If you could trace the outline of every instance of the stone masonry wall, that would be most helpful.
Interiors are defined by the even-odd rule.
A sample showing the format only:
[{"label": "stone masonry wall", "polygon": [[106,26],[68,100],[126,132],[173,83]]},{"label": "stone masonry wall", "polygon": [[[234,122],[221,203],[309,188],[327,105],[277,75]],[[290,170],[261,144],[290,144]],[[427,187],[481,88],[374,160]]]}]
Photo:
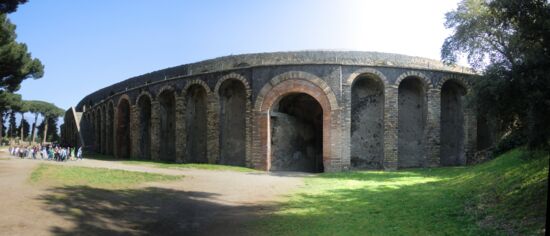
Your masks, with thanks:
[{"label": "stone masonry wall", "polygon": [[[270,54],[261,54],[249,57],[230,57],[161,71],[134,78],[103,89],[84,98],[75,109],[83,111],[80,127],[81,136],[88,143],[87,147],[103,153],[116,153],[117,144],[110,143],[117,140],[117,132],[107,132],[117,121],[117,104],[124,96],[130,103],[130,149],[132,158],[149,157],[154,160],[167,159],[179,162],[188,162],[196,159],[189,151],[196,138],[204,135],[206,142],[206,163],[219,163],[222,155],[228,155],[228,147],[220,146],[222,129],[228,118],[220,114],[222,107],[219,89],[224,80],[232,79],[234,83],[241,83],[246,92],[244,106],[244,143],[224,141],[222,145],[237,143],[244,146],[244,165],[259,169],[270,170],[270,133],[271,125],[267,117],[279,99],[290,93],[305,93],[316,99],[323,107],[323,131],[322,138],[324,171],[340,171],[351,169],[353,153],[367,153],[361,158],[366,158],[373,163],[355,167],[395,170],[404,156],[399,154],[399,133],[412,127],[400,127],[400,120],[410,115],[406,111],[399,116],[400,105],[399,100],[399,86],[405,79],[415,79],[422,82],[424,101],[421,116],[417,117],[423,125],[419,131],[400,145],[410,145],[413,141],[421,144],[415,166],[432,167],[440,165],[441,86],[449,79],[459,81],[468,91],[474,77],[466,70],[448,68],[429,61],[416,60],[406,56],[393,58],[385,54],[375,54],[374,59],[365,59],[360,56],[372,54],[320,53],[312,53]],[[175,93],[175,127],[175,152],[172,157],[162,157],[161,142],[162,130],[160,125],[161,111],[158,96],[168,88]],[[352,97],[356,79],[365,76],[381,82],[376,100],[381,102],[378,108],[352,114]],[[197,127],[190,126],[187,115],[191,107],[186,98],[193,85],[202,87],[206,93],[204,121],[207,128],[189,136],[189,131]],[[137,101],[138,95],[149,94],[151,102],[150,154],[143,154],[140,145],[145,137],[140,136],[140,110]],[[475,111],[464,106],[464,152],[467,159],[473,157],[477,136]],[[363,141],[352,141],[355,127],[364,132],[355,139]],[[107,114],[110,104],[114,104],[114,118]],[[371,91],[373,84],[365,84],[364,91]],[[352,118],[361,120],[352,127]],[[371,121],[378,116],[379,121]]]}]

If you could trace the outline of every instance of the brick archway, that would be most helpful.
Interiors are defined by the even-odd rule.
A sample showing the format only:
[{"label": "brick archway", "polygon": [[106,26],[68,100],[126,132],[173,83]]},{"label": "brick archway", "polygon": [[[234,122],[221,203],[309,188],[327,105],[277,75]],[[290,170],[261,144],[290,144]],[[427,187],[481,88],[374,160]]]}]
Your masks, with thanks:
[{"label": "brick archway", "polygon": [[302,93],[312,96],[319,104],[323,111],[322,157],[325,170],[335,168],[331,164],[333,154],[331,148],[331,136],[337,136],[336,132],[337,128],[331,125],[334,118],[333,112],[336,108],[331,105],[330,98],[332,93],[327,94],[327,92],[317,85],[308,80],[300,79],[288,79],[278,83],[268,90],[262,98],[262,102],[255,111],[256,120],[255,125],[256,133],[259,140],[259,149],[257,152],[259,160],[256,163],[257,166],[269,171],[271,168],[271,138],[270,111],[273,105],[288,94],[297,93]]}]

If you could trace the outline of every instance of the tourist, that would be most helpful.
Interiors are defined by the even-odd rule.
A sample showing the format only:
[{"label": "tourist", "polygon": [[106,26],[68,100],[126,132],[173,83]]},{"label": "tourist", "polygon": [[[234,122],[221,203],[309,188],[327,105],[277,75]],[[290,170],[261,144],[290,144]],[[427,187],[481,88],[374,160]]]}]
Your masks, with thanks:
[{"label": "tourist", "polygon": [[82,160],[82,146],[80,146],[77,152],[77,161],[78,159]]},{"label": "tourist", "polygon": [[48,159],[48,155],[46,147],[43,146],[41,149],[41,158],[44,159]]},{"label": "tourist", "polygon": [[54,159],[55,157],[54,149],[50,147],[49,149],[48,156],[48,160],[56,160]]},{"label": "tourist", "polygon": [[71,147],[73,148],[70,148],[70,153],[71,159],[72,161],[74,157],[75,159],[75,147]]}]

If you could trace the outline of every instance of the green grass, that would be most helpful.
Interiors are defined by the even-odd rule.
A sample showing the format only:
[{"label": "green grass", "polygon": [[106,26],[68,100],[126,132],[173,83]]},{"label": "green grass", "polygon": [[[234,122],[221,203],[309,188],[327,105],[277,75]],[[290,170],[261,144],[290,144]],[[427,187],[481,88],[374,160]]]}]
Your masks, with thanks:
[{"label": "green grass", "polygon": [[525,153],[520,150],[513,150],[490,162],[471,167],[462,167],[406,170],[393,172],[367,171],[340,173],[328,173],[306,179],[306,186],[290,197],[278,211],[257,221],[251,227],[253,231],[274,235],[485,235],[502,234],[543,235],[547,194],[548,154],[538,153],[536,158],[524,159]]},{"label": "green grass", "polygon": [[257,170],[252,169],[244,167],[233,166],[213,164],[203,164],[181,163],[174,163],[158,162],[152,161],[130,160],[125,161],[121,162],[125,164],[150,165],[158,168],[162,168],[183,169],[188,168],[208,170],[225,171],[248,172],[256,172]]},{"label": "green grass", "polygon": [[99,188],[123,188],[135,186],[142,183],[148,182],[169,181],[181,179],[184,176],[176,176],[157,174],[152,173],[138,172],[100,168],[78,167],[47,164],[40,164],[32,173],[30,179],[31,183],[40,184],[63,185],[81,185]]},{"label": "green grass", "polygon": [[158,168],[183,169],[188,168],[208,170],[225,171],[248,172],[256,172],[258,171],[250,168],[235,166],[224,165],[214,164],[203,164],[181,163],[165,162],[161,161],[143,160],[134,159],[126,160],[122,160],[122,161],[111,156],[98,154],[88,154],[84,156],[85,158],[103,160],[120,161],[121,163],[135,165],[147,165]]}]

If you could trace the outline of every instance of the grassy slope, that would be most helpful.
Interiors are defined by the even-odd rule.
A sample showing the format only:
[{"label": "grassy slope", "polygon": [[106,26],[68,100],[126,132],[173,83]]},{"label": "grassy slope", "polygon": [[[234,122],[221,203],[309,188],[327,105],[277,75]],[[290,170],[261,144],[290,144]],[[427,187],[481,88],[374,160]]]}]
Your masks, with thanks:
[{"label": "grassy slope", "polygon": [[251,228],[263,234],[284,235],[478,235],[507,234],[543,234],[547,193],[548,155],[539,153],[537,158],[529,160],[522,159],[523,151],[514,150],[490,162],[472,167],[420,169],[392,172],[369,171],[325,174],[307,180],[305,188],[291,197],[278,212],[260,220]]},{"label": "grassy slope", "polygon": [[41,164],[32,172],[30,180],[33,183],[37,183],[59,185],[83,185],[100,188],[120,188],[131,187],[146,182],[179,180],[183,176],[174,176],[150,173],[108,169],[100,168],[76,167],[46,164]]}]

